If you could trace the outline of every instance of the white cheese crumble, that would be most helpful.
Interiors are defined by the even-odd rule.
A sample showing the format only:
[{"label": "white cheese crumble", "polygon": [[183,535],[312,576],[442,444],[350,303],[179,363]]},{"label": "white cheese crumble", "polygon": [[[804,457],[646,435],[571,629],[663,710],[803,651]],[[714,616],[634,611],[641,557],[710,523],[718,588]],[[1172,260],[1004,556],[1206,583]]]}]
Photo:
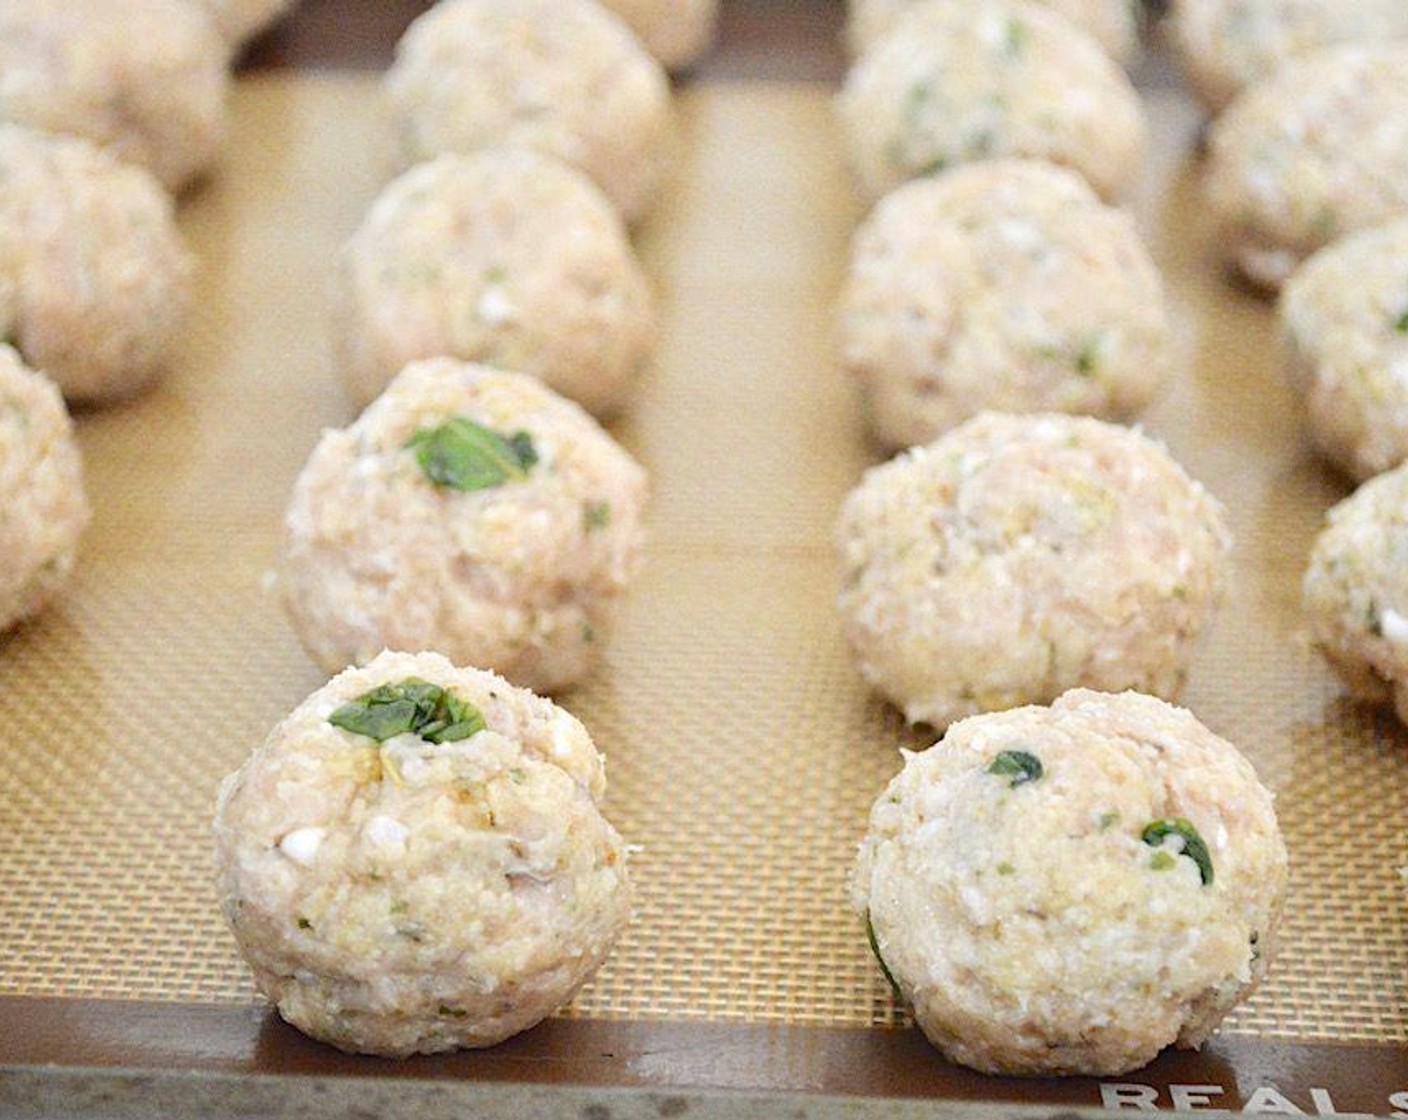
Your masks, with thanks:
[{"label": "white cheese crumble", "polygon": [[552,733],[552,754],[554,758],[562,759],[570,756],[573,752],[575,736],[573,722],[565,717],[559,715],[554,721]]},{"label": "white cheese crumble", "polygon": [[511,321],[517,316],[517,308],[500,287],[492,286],[484,291],[477,304],[476,311],[479,319],[490,326],[497,326]]},{"label": "white cheese crumble", "polygon": [[305,867],[312,866],[326,834],[326,830],[319,827],[304,827],[289,832],[279,842],[278,847],[282,854],[293,862]]},{"label": "white cheese crumble", "polygon": [[411,831],[407,826],[395,818],[385,815],[378,815],[371,818],[366,827],[365,834],[370,842],[380,847],[403,847]]},{"label": "white cheese crumble", "polygon": [[1385,639],[1394,644],[1408,644],[1408,618],[1391,608],[1386,608],[1381,612],[1380,621],[1383,635]]}]

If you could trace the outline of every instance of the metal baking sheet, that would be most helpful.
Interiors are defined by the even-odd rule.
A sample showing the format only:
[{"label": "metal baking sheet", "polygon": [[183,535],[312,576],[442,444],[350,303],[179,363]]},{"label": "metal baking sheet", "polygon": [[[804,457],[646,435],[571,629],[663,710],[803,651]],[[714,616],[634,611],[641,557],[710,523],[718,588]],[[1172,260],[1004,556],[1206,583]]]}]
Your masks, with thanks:
[{"label": "metal baking sheet", "polygon": [[[1268,982],[1202,1055],[1167,1055],[1121,1091],[1086,1080],[1013,1083],[948,1068],[905,1023],[846,904],[846,877],[870,802],[899,765],[897,748],[927,742],[867,692],[850,665],[835,622],[831,523],[840,500],[874,458],[833,353],[832,305],[858,212],[831,127],[831,86],[816,81],[696,82],[681,90],[682,143],[674,183],[638,243],[663,302],[664,346],[630,416],[612,429],[653,474],[650,556],[600,677],[563,698],[608,754],[608,814],[635,845],[636,918],[606,966],[560,1018],[496,1051],[399,1063],[349,1058],[297,1036],[260,1003],[214,905],[207,833],[215,785],[322,677],[299,649],[267,585],[288,488],[321,429],[352,417],[329,360],[326,288],[335,253],[390,173],[371,75],[260,73],[239,83],[231,145],[220,175],[185,205],[181,221],[201,260],[199,310],[176,369],[152,394],[78,420],[96,517],[71,591],[34,624],[0,640],[0,851],[0,1103],[73,1102],[88,1069],[207,1078],[288,1074],[766,1093],[1120,1106],[1408,1113],[1408,914],[1397,868],[1408,862],[1408,737],[1388,713],[1352,705],[1302,638],[1299,575],[1323,511],[1348,490],[1308,452],[1284,378],[1269,304],[1227,282],[1197,199],[1196,112],[1176,90],[1149,93],[1157,142],[1135,208],[1168,282],[1183,360],[1177,383],[1144,424],[1226,503],[1237,539],[1235,585],[1183,699],[1213,728],[1241,745],[1276,794],[1294,865],[1282,954]],[[587,1097],[551,1097],[570,1115]]]}]

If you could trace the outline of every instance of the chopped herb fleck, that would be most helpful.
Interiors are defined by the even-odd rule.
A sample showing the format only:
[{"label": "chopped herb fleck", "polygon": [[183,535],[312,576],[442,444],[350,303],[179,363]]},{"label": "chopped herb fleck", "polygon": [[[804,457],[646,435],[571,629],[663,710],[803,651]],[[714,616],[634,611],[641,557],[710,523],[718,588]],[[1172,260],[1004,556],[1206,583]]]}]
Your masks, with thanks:
[{"label": "chopped herb fleck", "polygon": [[1372,635],[1376,637],[1383,637],[1383,629],[1382,620],[1375,603],[1370,602],[1367,612],[1367,628]]},{"label": "chopped herb fleck", "polygon": [[382,742],[402,733],[416,733],[425,741],[437,744],[465,739],[486,728],[486,722],[477,709],[445,689],[418,678],[408,678],[399,683],[383,685],[338,708],[329,718],[330,723],[343,729]]},{"label": "chopped herb fleck", "polygon": [[539,458],[529,433],[521,431],[507,438],[462,416],[455,417],[436,427],[419,430],[404,446],[415,451],[417,462],[426,476],[433,484],[467,492],[496,487],[507,482],[524,480]]},{"label": "chopped herb fleck", "polygon": [[1176,858],[1165,849],[1160,848],[1154,852],[1150,866],[1155,871],[1164,871],[1169,870],[1176,866]]},{"label": "chopped herb fleck", "polygon": [[1044,772],[1041,761],[1027,751],[1005,750],[998,754],[987,769],[987,773],[1012,777],[1009,788],[1016,788],[1021,785],[1039,780]]},{"label": "chopped herb fleck", "polygon": [[996,145],[996,137],[991,129],[982,129],[968,136],[964,144],[964,154],[971,159],[978,159],[985,158],[991,155]]},{"label": "chopped herb fleck", "polygon": [[388,911],[393,915],[400,915],[408,912],[409,906],[405,900],[392,901]]},{"label": "chopped herb fleck", "polygon": [[585,532],[590,533],[603,529],[609,525],[612,511],[610,503],[606,501],[591,501],[583,504],[583,526]]},{"label": "chopped herb fleck", "polygon": [[931,158],[917,168],[917,176],[924,177],[937,175],[947,170],[951,161],[945,156],[939,155]]},{"label": "chopped herb fleck", "polygon": [[299,929],[308,930],[312,928],[312,924],[310,920],[305,917],[299,917],[297,920],[297,925]]},{"label": "chopped herb fleck", "polygon": [[869,945],[886,979],[890,984],[897,997],[901,994],[901,990],[893,975],[890,971],[881,954],[869,911],[866,913],[866,928]]},{"label": "chopped herb fleck", "polygon": [[1101,814],[1097,822],[1097,826],[1100,832],[1107,831],[1121,820],[1121,814],[1117,811],[1108,811]]},{"label": "chopped herb fleck", "polygon": [[1075,361],[1076,372],[1081,376],[1086,377],[1093,376],[1098,369],[1100,353],[1099,341],[1093,338],[1083,346],[1077,355]]},{"label": "chopped herb fleck", "polygon": [[466,1009],[443,1004],[438,1007],[438,1014],[449,1017],[460,1018],[466,1017],[468,1013]]},{"label": "chopped herb fleck", "polygon": [[[1211,857],[1206,844],[1194,826],[1183,817],[1152,822],[1143,830],[1142,837],[1144,843],[1170,854],[1180,854],[1192,860],[1198,868],[1203,886],[1213,884],[1214,875]],[[1181,852],[1172,853],[1170,849],[1162,847],[1169,836],[1178,836],[1182,842]],[[1156,855],[1155,864],[1159,863]],[[1156,866],[1156,871],[1163,868]]]},{"label": "chopped herb fleck", "polygon": [[1408,334],[1408,310],[1405,310],[1396,321],[1396,330],[1400,333]]},{"label": "chopped herb fleck", "polygon": [[1004,43],[1004,48],[1007,55],[1012,58],[1020,57],[1024,51],[1027,38],[1027,26],[1021,19],[1013,18],[1007,21]]},{"label": "chopped herb fleck", "polygon": [[1016,874],[1016,868],[1010,863],[1005,861],[999,863],[996,868],[997,872],[1000,876],[1010,876]]}]

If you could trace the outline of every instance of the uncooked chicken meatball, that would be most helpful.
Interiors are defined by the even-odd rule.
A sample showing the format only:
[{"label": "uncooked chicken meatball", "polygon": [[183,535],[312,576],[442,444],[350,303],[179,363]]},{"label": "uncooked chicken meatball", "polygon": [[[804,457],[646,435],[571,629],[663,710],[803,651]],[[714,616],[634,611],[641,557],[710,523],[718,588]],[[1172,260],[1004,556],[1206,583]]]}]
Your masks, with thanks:
[{"label": "uncooked chicken meatball", "polygon": [[1169,374],[1171,343],[1160,278],[1127,213],[1105,206],[1077,174],[1045,163],[1000,160],[967,165],[935,178],[905,183],[880,202],[857,233],[841,305],[840,325],[842,365],[859,380],[873,431],[882,445],[894,449],[925,443],[981,411],[1088,413],[1109,419],[1130,419],[1150,402]]},{"label": "uncooked chicken meatball", "polygon": [[385,79],[405,161],[413,163],[447,153],[466,153],[490,147],[527,148],[563,159],[591,177],[629,222],[641,217],[653,199],[665,164],[671,132],[669,88],[664,72],[620,20],[591,0],[444,0],[414,22],[398,45],[396,60]]},{"label": "uncooked chicken meatball", "polygon": [[1065,694],[1050,708],[1030,707],[964,720],[928,751],[906,755],[904,768],[875,803],[853,882],[854,904],[868,918],[872,946],[927,1037],[950,1059],[988,1073],[1113,1075],[1143,1066],[1168,1044],[1196,1048],[1263,977],[1271,961],[1286,889],[1288,857],[1269,794],[1242,753],[1185,711],[1149,696],[1076,691]]},{"label": "uncooked chicken meatball", "polygon": [[[1111,57],[1124,64],[1132,62],[1139,50],[1138,3],[1130,0],[1038,0],[1041,4],[1091,35]],[[849,0],[847,34],[852,53],[860,55],[892,28],[902,13],[915,5],[916,0]]]},{"label": "uncooked chicken meatball", "polygon": [[0,120],[87,138],[152,171],[169,191],[177,191],[213,165],[224,142],[228,78],[226,63],[228,50],[205,7],[187,0],[0,0]]},{"label": "uncooked chicken meatball", "polygon": [[651,54],[669,71],[685,70],[709,50],[714,40],[719,8],[718,0],[602,0],[603,5],[618,15],[632,30]]},{"label": "uncooked chicken meatball", "polygon": [[1408,218],[1386,226],[1362,231],[1319,251],[1294,273],[1283,289],[1279,308],[1293,382],[1305,397],[1310,434],[1320,451],[1359,481],[1389,469],[1408,459]]},{"label": "uncooked chicken meatball", "polygon": [[1044,7],[1026,0],[925,0],[904,13],[895,24],[854,66],[841,94],[838,107],[852,169],[864,197],[874,201],[907,179],[931,174],[967,162],[1009,155],[1044,159],[1079,170],[1104,198],[1121,195],[1139,174],[1147,130],[1140,102],[1127,76],[1090,37]]},{"label": "uncooked chicken meatball", "polygon": [[843,628],[864,677],[914,721],[943,727],[966,715],[1053,700],[1071,686],[1116,691],[1133,688],[1172,698],[1182,687],[1198,638],[1210,621],[1223,586],[1229,540],[1220,505],[1155,443],[1130,429],[1083,417],[988,413],[867,473],[843,505],[836,534],[843,574],[839,605]]},{"label": "uncooked chicken meatball", "polygon": [[261,990],[293,1026],[346,1051],[396,1056],[492,1045],[533,1025],[563,1005],[600,965],[628,919],[630,892],[622,840],[599,810],[605,787],[603,760],[581,723],[562,709],[487,672],[455,667],[439,655],[386,652],[363,669],[348,669],[301,703],[221,786],[214,828],[221,910]]},{"label": "uncooked chicken meatball", "polygon": [[369,661],[381,648],[440,651],[457,663],[489,668],[535,691],[559,691],[585,677],[597,661],[639,556],[645,473],[588,415],[532,378],[441,358],[410,364],[350,428],[325,433],[297,481],[287,515],[284,575],[286,605],[301,640],[315,660],[328,671]]},{"label": "uncooked chicken meatball", "polygon": [[1176,0],[1170,21],[1172,36],[1183,69],[1199,96],[1212,110],[1221,110],[1244,90],[1268,78],[1287,60],[1327,46],[1356,43],[1368,45],[1408,37],[1408,4],[1396,0]]},{"label": "uncooked chicken meatball", "polygon": [[171,200],[151,175],[78,138],[50,136],[12,125],[0,126],[0,325],[28,362],[51,377],[70,401],[99,404],[140,391],[169,365],[190,305],[193,261],[176,226]]},{"label": "uncooked chicken meatball", "polygon": [[1216,121],[1211,131],[1207,187],[1208,201],[1237,264],[1248,278],[1268,288],[1278,288],[1303,258],[1348,233],[1408,215],[1408,43],[1377,48],[1341,47],[1322,50],[1285,64],[1272,79],[1251,88]]},{"label": "uncooked chicken meatball", "polygon": [[656,331],[652,295],[617,214],[589,179],[557,160],[526,151],[499,150],[467,156],[445,156],[408,171],[385,190],[343,252],[335,293],[334,341],[338,366],[356,403],[365,405],[412,359],[447,355],[531,374],[599,416],[619,410],[653,351]]},{"label": "uncooked chicken meatball", "polygon": [[25,366],[11,347],[0,344],[0,633],[37,614],[66,583],[75,563],[78,542],[90,518],[83,485],[81,462],[70,419],[58,392],[48,379]]},{"label": "uncooked chicken meatball", "polygon": [[1408,467],[1407,463],[1365,482],[1357,491],[1329,511],[1326,525],[1314,543],[1303,585],[1304,608],[1312,640],[1357,698],[1373,703],[1392,702],[1400,720],[1408,724]]}]

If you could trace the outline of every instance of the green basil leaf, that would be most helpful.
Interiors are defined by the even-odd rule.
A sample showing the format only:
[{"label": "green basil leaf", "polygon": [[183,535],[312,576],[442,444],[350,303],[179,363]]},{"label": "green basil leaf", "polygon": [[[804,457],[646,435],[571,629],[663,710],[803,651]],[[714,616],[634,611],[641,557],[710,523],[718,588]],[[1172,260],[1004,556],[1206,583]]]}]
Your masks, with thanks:
[{"label": "green basil leaf", "polygon": [[466,492],[496,487],[507,482],[524,480],[539,458],[529,433],[520,431],[507,438],[464,417],[454,417],[437,427],[419,430],[405,445],[406,449],[414,450],[417,462],[426,476],[433,484]]},{"label": "green basil leaf", "polygon": [[901,989],[883,958],[880,951],[869,911],[866,912],[866,928],[869,945],[886,979],[890,984],[896,996],[901,996]]},{"label": "green basil leaf", "polygon": [[1016,788],[1021,785],[1039,780],[1043,775],[1044,771],[1040,760],[1028,752],[1016,750],[1004,750],[998,754],[988,768],[987,772],[994,775],[1011,776],[1012,780],[1009,784],[1009,788]]},{"label": "green basil leaf", "polygon": [[[1176,836],[1182,839],[1182,851],[1178,853],[1191,859],[1198,868],[1203,886],[1211,885],[1215,877],[1209,849],[1197,830],[1189,821],[1181,817],[1155,821],[1146,826],[1142,834],[1143,842],[1155,848],[1162,848],[1166,837]],[[1170,865],[1164,861],[1165,868]],[[1156,866],[1156,870],[1163,869]]]},{"label": "green basil leaf", "polygon": [[611,518],[611,504],[606,501],[590,501],[583,504],[583,527],[585,532],[589,534],[605,528],[609,525]]},{"label": "green basil leaf", "polygon": [[474,706],[436,685],[418,678],[407,678],[401,682],[380,686],[340,707],[329,716],[329,722],[342,729],[383,742],[399,734],[414,733],[429,742],[436,744],[466,739],[487,727],[484,717]]}]

